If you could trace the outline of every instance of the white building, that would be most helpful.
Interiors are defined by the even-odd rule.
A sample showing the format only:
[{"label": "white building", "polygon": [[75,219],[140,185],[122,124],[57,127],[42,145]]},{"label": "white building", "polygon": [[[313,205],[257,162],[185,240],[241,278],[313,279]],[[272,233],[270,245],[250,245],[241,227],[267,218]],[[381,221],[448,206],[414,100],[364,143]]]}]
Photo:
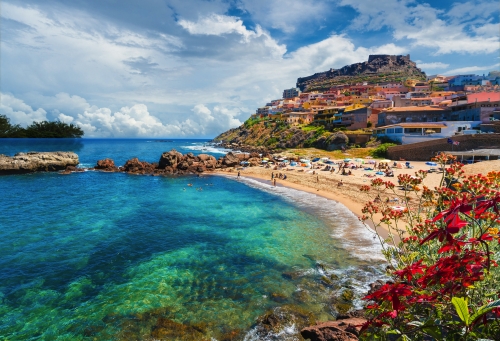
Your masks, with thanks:
[{"label": "white building", "polygon": [[482,121],[447,121],[445,122],[412,122],[402,123],[379,127],[373,131],[373,135],[379,137],[384,136],[394,141],[399,142],[404,145],[414,143],[434,140],[436,139],[452,137],[452,136],[462,134],[464,130],[469,130],[478,126]]}]

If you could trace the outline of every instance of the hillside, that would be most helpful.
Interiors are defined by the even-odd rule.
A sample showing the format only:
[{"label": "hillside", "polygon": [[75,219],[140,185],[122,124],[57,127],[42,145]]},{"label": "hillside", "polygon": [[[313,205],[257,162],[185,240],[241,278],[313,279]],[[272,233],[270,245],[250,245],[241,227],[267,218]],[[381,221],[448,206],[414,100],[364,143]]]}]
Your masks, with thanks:
[{"label": "hillside", "polygon": [[403,82],[408,78],[420,80],[426,80],[426,74],[416,67],[416,63],[410,60],[410,56],[378,55],[370,55],[367,62],[357,63],[345,66],[339,69],[333,69],[305,77],[298,78],[296,84],[302,91],[327,90],[335,85],[365,83],[372,84],[384,82]]},{"label": "hillside", "polygon": [[280,150],[294,148],[312,147],[325,150],[334,150],[339,149],[349,144],[349,140],[347,136],[344,132],[331,132],[327,131],[322,127],[313,127],[309,126],[301,127],[290,127],[283,123],[269,120],[249,119],[242,126],[228,130],[215,138],[212,142],[222,143],[230,146],[235,145],[247,147],[243,149],[249,150],[259,147],[263,147],[269,150]]}]

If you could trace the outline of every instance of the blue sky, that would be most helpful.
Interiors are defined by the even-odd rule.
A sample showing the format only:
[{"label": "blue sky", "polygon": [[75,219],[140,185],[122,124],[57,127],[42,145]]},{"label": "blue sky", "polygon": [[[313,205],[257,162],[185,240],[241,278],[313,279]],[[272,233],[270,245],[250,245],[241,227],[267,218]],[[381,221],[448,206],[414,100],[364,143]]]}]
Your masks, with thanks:
[{"label": "blue sky", "polygon": [[500,0],[449,1],[372,0],[161,0],[71,0],[25,0],[21,1],[1,0],[0,5],[1,25],[0,68],[1,114],[7,115],[13,123],[26,125],[35,120],[58,120],[82,126],[86,137],[141,137],[210,138],[245,121],[257,108],[272,99],[281,97],[283,89],[293,87],[298,77],[367,60],[369,54],[408,54],[426,74],[481,74],[500,69]]}]

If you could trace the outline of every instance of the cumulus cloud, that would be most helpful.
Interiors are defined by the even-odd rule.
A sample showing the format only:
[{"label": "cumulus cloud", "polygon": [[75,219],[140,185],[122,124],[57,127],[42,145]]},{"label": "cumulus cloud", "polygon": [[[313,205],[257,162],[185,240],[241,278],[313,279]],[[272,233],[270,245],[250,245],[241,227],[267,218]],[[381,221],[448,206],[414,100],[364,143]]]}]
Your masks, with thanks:
[{"label": "cumulus cloud", "polygon": [[[199,104],[190,109],[195,115],[182,121],[176,121],[166,124],[157,117],[149,112],[148,107],[144,104],[138,104],[123,107],[116,111],[106,107],[99,107],[88,104],[86,100],[77,96],[72,96],[64,93],[54,96],[54,103],[63,98],[84,103],[85,108],[76,108],[76,111],[57,114],[56,119],[62,122],[75,124],[83,129],[86,137],[106,137],[110,138],[129,137],[190,137],[195,136],[204,137],[213,136],[228,129],[236,127],[243,123],[236,118],[246,109],[228,108],[221,106],[216,106],[211,110],[203,104]],[[28,104],[12,95],[1,93],[0,114],[5,115],[11,119],[11,123],[25,126],[37,121],[49,120],[47,116],[47,111],[41,108],[35,110]],[[48,102],[48,98],[43,98]],[[71,105],[66,107],[71,109]]]},{"label": "cumulus cloud", "polygon": [[11,124],[19,124],[22,126],[26,126],[31,124],[35,121],[38,122],[46,120],[46,116],[47,112],[43,109],[39,108],[35,110],[30,106],[26,104],[23,100],[17,98],[9,94],[0,93],[0,113],[7,116],[10,120]]}]

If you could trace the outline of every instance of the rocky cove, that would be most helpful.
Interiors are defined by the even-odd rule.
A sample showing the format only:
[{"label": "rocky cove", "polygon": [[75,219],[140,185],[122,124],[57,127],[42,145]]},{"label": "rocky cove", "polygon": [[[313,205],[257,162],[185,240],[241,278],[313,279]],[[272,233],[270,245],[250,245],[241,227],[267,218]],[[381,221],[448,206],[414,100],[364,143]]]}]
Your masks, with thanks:
[{"label": "rocky cove", "polygon": [[[330,293],[331,297],[328,304],[338,321],[323,322],[316,325],[319,321],[314,318],[313,314],[295,303],[316,299],[307,294],[307,290],[300,291],[288,296],[278,291],[269,294],[270,299],[281,304],[276,308],[272,309],[261,315],[252,327],[255,338],[251,340],[272,339],[269,335],[278,335],[292,324],[297,332],[295,339],[300,339],[300,334],[304,340],[356,340],[359,327],[363,322],[361,312],[355,311],[353,291],[351,285],[322,263],[316,262],[316,267],[321,275],[309,276],[299,272],[282,273],[283,280],[292,281],[302,278],[305,283],[324,293]],[[195,155],[191,153],[182,154],[173,149],[160,155],[158,162],[149,163],[135,158],[127,160],[123,166],[117,166],[111,158],[98,160],[94,167],[87,169],[105,172],[123,172],[129,174],[163,176],[196,174],[234,167],[245,161],[254,166],[260,165],[264,156],[274,161],[273,157],[264,150],[243,153],[230,152],[223,157],[218,158],[205,154]],[[78,167],[78,154],[65,152],[45,153],[30,152],[10,157],[2,157],[1,170],[7,170],[6,174],[20,174],[41,171],[60,171],[64,174],[86,170]],[[134,322],[138,325],[146,320],[147,324],[151,326],[151,338],[162,339],[203,340],[203,334],[212,327],[167,319],[161,311],[151,311],[139,316],[132,317],[123,332],[134,334]],[[221,340],[245,340],[246,330],[228,330]],[[85,332],[90,336],[99,332],[99,326],[89,326]],[[113,320],[113,316],[108,317]]]}]

